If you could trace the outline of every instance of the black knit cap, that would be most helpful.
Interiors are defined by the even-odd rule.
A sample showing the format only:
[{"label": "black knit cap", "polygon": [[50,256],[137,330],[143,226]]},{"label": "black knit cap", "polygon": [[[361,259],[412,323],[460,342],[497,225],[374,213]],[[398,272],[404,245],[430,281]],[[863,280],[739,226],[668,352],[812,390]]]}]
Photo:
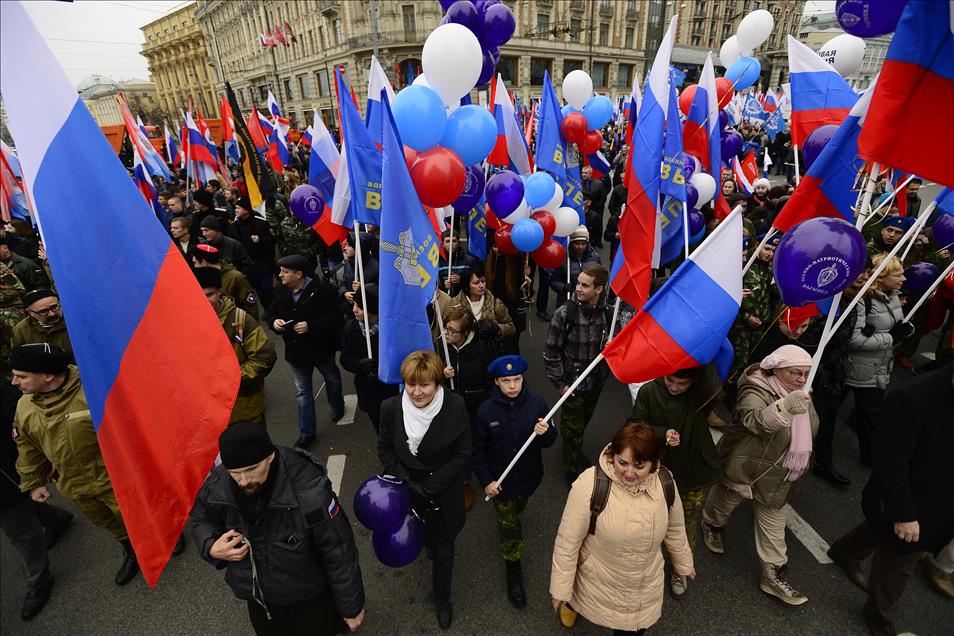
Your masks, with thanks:
[{"label": "black knit cap", "polygon": [[19,345],[13,348],[10,357],[10,368],[17,371],[25,372],[44,373],[58,375],[66,372],[72,356],[60,347],[46,343],[30,343],[32,344]]},{"label": "black knit cap", "polygon": [[239,197],[235,203],[235,207],[240,207],[246,210],[251,213],[255,212],[254,211],[249,197]]},{"label": "black knit cap", "polygon": [[237,422],[227,427],[219,437],[219,448],[222,464],[229,470],[233,470],[252,466],[266,459],[275,449],[264,425],[252,422]]},{"label": "black knit cap", "polygon": [[194,270],[195,276],[201,288],[208,288],[221,289],[222,284],[221,279],[221,273],[219,269],[212,267],[199,267]]},{"label": "black knit cap", "polygon": [[200,228],[209,229],[214,231],[221,232],[221,225],[218,219],[211,215],[209,215],[204,218],[200,224]]},{"label": "black knit cap", "polygon": [[50,297],[57,297],[56,293],[47,288],[42,288],[38,289],[35,289],[25,293],[22,298],[22,303],[24,308],[28,307],[39,300]]},{"label": "black knit cap", "polygon": [[197,203],[199,203],[209,208],[213,208],[215,204],[212,194],[203,189],[199,189],[201,190],[196,190],[193,194],[193,200]]},{"label": "black knit cap", "polygon": [[[378,286],[372,283],[365,284],[365,294],[367,301],[367,308],[369,313],[376,315],[378,314],[379,303]],[[365,309],[360,290],[359,290],[354,293],[353,299],[355,304],[361,309]]]}]

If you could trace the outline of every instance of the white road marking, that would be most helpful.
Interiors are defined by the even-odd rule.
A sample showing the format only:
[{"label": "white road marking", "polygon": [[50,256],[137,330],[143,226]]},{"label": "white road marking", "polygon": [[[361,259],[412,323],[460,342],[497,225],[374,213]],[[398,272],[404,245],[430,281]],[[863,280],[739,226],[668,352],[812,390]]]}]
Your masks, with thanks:
[{"label": "white road marking", "polygon": [[326,469],[329,477],[332,482],[333,489],[336,494],[340,492],[340,488],[346,461],[346,455],[329,455],[327,462]]},{"label": "white road marking", "polygon": [[343,416],[337,423],[338,426],[350,425],[354,422],[357,406],[357,396],[354,394],[344,395],[344,402],[345,406]]}]

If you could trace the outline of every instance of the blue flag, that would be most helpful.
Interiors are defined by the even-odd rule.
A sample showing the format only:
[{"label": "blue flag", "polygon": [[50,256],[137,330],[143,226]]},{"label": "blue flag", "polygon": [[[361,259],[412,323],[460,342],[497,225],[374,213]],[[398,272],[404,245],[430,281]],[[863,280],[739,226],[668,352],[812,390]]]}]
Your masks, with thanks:
[{"label": "blue flag", "polygon": [[572,152],[564,155],[565,177],[560,179],[559,175],[554,175],[555,180],[564,189],[564,199],[562,205],[564,207],[569,207],[577,211],[580,218],[580,224],[585,225],[585,218],[583,210],[583,201],[582,180],[580,172],[579,157],[578,153]]},{"label": "blue flag", "polygon": [[779,108],[771,114],[767,120],[764,127],[766,134],[774,141],[779,133],[787,131],[788,127],[784,119],[781,108]]},{"label": "blue flag", "polygon": [[379,266],[379,378],[383,383],[396,384],[401,382],[400,367],[405,358],[414,351],[434,349],[426,308],[435,294],[440,247],[435,232],[414,188],[406,164],[403,147],[398,139],[390,104],[383,103],[382,144],[383,155],[381,203],[389,210],[381,219]]},{"label": "blue flag", "polygon": [[682,86],[685,81],[687,76],[687,72],[670,66],[670,70],[672,79],[673,86]]},{"label": "blue flag", "polygon": [[762,105],[750,92],[747,96],[743,109],[743,119],[762,121],[766,121],[769,117]]},{"label": "blue flag", "polygon": [[352,215],[360,222],[380,226],[380,214],[382,199],[382,166],[381,155],[371,137],[351,97],[351,93],[338,68],[335,72],[338,86],[339,108],[343,133],[342,151],[347,154],[348,170],[351,194],[350,206]]},{"label": "blue flag", "polygon": [[562,117],[560,104],[548,75],[545,70],[542,96],[538,107],[539,121],[537,130],[536,149],[534,159],[537,169],[549,172],[561,183],[566,177],[566,160],[567,148],[561,132]]},{"label": "blue flag", "polygon": [[684,254],[685,240],[683,226],[684,217],[683,212],[683,202],[669,195],[665,200],[664,204],[659,211],[661,234],[660,264],[665,264]]},{"label": "blue flag", "polygon": [[484,197],[482,195],[479,201],[468,213],[468,241],[467,248],[470,255],[482,262],[486,260],[487,253],[486,234],[487,228]]},{"label": "blue flag", "polygon": [[683,137],[682,124],[679,117],[678,97],[676,93],[674,82],[670,81],[669,100],[666,119],[665,137],[660,177],[660,194],[673,197],[683,202],[687,200],[685,181],[685,164],[683,150]]}]

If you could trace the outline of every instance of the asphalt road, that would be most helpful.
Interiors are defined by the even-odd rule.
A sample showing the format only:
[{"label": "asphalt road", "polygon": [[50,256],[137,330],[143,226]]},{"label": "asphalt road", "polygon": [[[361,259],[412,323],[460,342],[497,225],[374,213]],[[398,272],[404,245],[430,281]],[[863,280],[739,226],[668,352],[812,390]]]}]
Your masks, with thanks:
[{"label": "asphalt road", "polygon": [[[821,564],[806,544],[818,551],[861,520],[860,497],[867,471],[858,463],[854,432],[847,426],[840,426],[834,441],[838,466],[854,481],[842,491],[808,474],[796,486],[790,504],[819,537],[815,542],[788,534],[790,582],[809,597],[809,603],[793,609],[758,590],[759,566],[754,546],[751,507],[741,505],[727,527],[727,554],[711,555],[698,540],[696,559],[698,577],[681,603],[666,597],[663,616],[652,633],[693,634],[866,634],[860,613],[865,597],[831,564]],[[17,557],[5,538],[0,543],[0,630],[4,634],[100,634],[159,634],[192,635],[251,633],[244,603],[233,598],[220,573],[197,556],[194,546],[170,563],[154,591],[140,578],[120,589],[112,581],[121,561],[121,550],[106,531],[92,525],[71,502],[57,495],[53,501],[77,514],[76,520],[50,555],[56,583],[50,603],[38,617],[26,625],[18,620],[24,589]],[[558,441],[544,456],[548,474],[522,518],[527,549],[523,560],[529,603],[523,611],[512,608],[505,597],[503,565],[496,547],[496,530],[492,506],[477,501],[458,540],[453,591],[455,618],[451,634],[564,634],[551,610],[548,589],[551,549],[566,496]],[[422,556],[410,566],[395,570],[377,563],[371,548],[370,533],[353,520],[367,596],[367,616],[360,634],[439,634],[431,603],[429,562]],[[343,467],[339,496],[347,511],[358,484],[380,470],[372,426],[360,411],[351,425],[331,425],[329,405],[322,394],[318,399],[319,435],[311,450],[323,460]],[[936,593],[919,570],[908,587],[898,621],[899,630],[921,635],[952,633],[954,605]],[[267,382],[269,432],[277,443],[292,444],[297,436],[293,382],[279,345],[279,361]],[[610,378],[585,437],[584,451],[593,459],[628,415],[630,404],[627,388]],[[532,335],[523,334],[523,353],[530,360],[529,383],[552,403],[557,398],[544,377],[541,354],[545,325],[532,318]],[[582,635],[610,633],[581,619],[574,632]],[[344,373],[346,393],[354,393],[350,374]],[[933,351],[934,338],[924,338],[922,350]],[[900,379],[908,372],[895,370]],[[851,407],[844,404],[843,418]]]}]

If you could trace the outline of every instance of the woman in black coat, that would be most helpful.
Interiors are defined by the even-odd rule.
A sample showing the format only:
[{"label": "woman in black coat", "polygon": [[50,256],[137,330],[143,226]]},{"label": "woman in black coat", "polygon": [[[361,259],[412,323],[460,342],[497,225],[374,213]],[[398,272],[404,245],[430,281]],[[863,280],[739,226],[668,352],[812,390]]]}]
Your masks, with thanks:
[{"label": "woman in black coat", "polygon": [[418,351],[409,355],[401,365],[401,376],[406,388],[401,395],[385,400],[381,407],[381,426],[378,442],[378,454],[386,472],[403,480],[411,494],[412,506],[422,518],[425,526],[427,543],[432,559],[432,584],[438,622],[442,629],[448,629],[453,619],[450,596],[456,536],[463,527],[466,515],[462,497],[462,474],[469,462],[471,450],[471,434],[463,398],[443,389],[443,364],[438,356],[430,351]]}]

